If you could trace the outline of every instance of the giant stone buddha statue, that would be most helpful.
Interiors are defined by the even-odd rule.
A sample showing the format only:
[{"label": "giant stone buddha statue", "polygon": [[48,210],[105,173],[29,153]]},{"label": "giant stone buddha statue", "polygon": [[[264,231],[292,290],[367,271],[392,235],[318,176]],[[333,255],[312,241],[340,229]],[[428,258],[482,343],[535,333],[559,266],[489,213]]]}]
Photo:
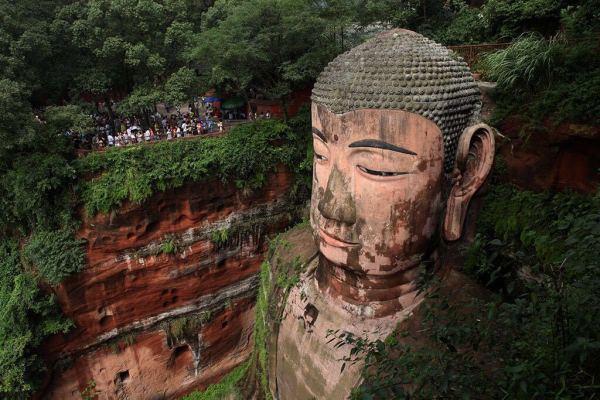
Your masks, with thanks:
[{"label": "giant stone buddha statue", "polygon": [[477,121],[481,106],[479,90],[465,62],[446,48],[414,32],[399,29],[384,32],[339,56],[328,65],[316,81],[312,96],[312,131],[314,142],[314,166],[310,224],[317,254],[298,285],[292,288],[287,299],[277,335],[271,389],[276,398],[283,400],[326,399],[345,399],[360,379],[360,363],[341,370],[342,358],[349,353],[347,348],[334,346],[330,339],[331,331],[346,332],[371,340],[384,338],[419,305],[423,297],[418,290],[417,281],[424,265],[440,266],[438,243],[460,239],[469,202],[488,176],[493,158],[494,140],[491,128]]}]

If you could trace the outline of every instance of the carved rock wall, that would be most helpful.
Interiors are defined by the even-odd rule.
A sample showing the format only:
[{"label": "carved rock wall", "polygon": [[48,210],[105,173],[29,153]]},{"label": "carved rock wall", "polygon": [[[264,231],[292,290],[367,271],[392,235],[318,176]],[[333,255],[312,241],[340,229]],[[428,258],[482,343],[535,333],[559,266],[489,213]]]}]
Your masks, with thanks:
[{"label": "carved rock wall", "polygon": [[298,214],[298,208],[286,200],[292,177],[282,169],[270,177],[265,187],[255,193],[245,192],[217,181],[193,184],[174,190],[159,193],[142,205],[127,204],[109,215],[83,216],[79,236],[87,240],[88,265],[84,271],[72,277],[54,290],[65,314],[76,326],[68,334],[54,337],[43,346],[44,356],[54,367],[41,397],[52,399],[79,399],[86,388],[94,385],[99,399],[171,399],[213,382],[246,359],[250,351],[254,301],[259,267],[266,249],[265,236],[283,231]]}]

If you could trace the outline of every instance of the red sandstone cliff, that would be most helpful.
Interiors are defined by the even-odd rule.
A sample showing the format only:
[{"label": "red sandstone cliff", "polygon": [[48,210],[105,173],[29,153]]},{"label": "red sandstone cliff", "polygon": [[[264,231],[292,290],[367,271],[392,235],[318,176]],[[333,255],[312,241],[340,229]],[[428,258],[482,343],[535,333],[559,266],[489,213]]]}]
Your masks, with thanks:
[{"label": "red sandstone cliff", "polygon": [[510,139],[500,147],[499,152],[506,164],[509,181],[523,188],[533,190],[563,190],[568,189],[586,193],[592,193],[596,191],[600,182],[600,128],[596,126],[588,126],[564,123],[560,125],[547,124],[544,132],[534,131],[523,127],[523,123],[517,117],[507,120],[500,128],[502,133]]},{"label": "red sandstone cliff", "polygon": [[142,205],[127,204],[117,212],[84,219],[78,235],[87,240],[88,265],[84,271],[71,278],[56,289],[58,300],[67,317],[74,321],[76,327],[66,335],[54,337],[43,348],[46,357],[55,368],[41,397],[51,399],[79,399],[85,390],[97,392],[97,399],[164,399],[173,398],[213,382],[246,359],[250,351],[254,301],[258,270],[266,247],[264,236],[284,230],[295,216],[297,207],[291,206],[286,197],[291,181],[290,174],[280,171],[272,176],[266,186],[256,193],[243,193],[233,186],[215,182],[191,184],[176,190],[159,193]]}]

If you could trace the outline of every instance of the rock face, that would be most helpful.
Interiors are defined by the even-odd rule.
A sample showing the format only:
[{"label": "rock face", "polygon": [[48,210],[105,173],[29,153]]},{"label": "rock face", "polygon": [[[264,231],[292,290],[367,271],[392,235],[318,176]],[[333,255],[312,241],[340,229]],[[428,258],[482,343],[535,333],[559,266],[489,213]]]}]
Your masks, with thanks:
[{"label": "rock face", "polygon": [[175,190],[159,193],[142,205],[127,204],[109,215],[85,217],[78,235],[87,240],[88,265],[84,271],[71,278],[56,289],[57,298],[66,315],[76,326],[66,335],[53,337],[43,348],[46,359],[56,366],[41,397],[51,399],[80,399],[82,393],[96,392],[98,399],[163,399],[174,398],[215,381],[245,360],[250,353],[255,291],[258,283],[257,274],[266,247],[265,236],[284,230],[297,215],[298,208],[287,200],[292,177],[285,171],[281,170],[271,176],[266,186],[256,193],[247,193],[220,182],[191,184]]},{"label": "rock face", "polygon": [[[523,128],[523,123],[516,118],[506,120],[500,131],[510,139],[500,149],[499,153],[505,161],[509,180],[513,183],[523,188],[533,190],[573,190],[584,193],[594,193],[597,189],[600,182],[600,159],[598,155],[600,151],[600,131],[599,127],[570,124],[564,124],[556,126],[547,125],[545,132],[533,132]],[[523,136],[522,130],[526,131],[529,135]]]}]

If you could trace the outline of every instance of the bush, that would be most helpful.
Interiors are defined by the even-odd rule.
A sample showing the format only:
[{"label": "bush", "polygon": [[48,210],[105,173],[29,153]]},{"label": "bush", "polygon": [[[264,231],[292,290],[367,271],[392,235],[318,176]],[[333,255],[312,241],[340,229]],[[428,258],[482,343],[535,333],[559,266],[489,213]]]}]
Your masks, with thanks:
[{"label": "bush", "polygon": [[[510,115],[518,115],[529,129],[545,130],[549,123],[567,122],[595,125],[599,123],[600,100],[595,94],[600,88],[600,60],[597,56],[600,27],[598,23],[598,8],[593,1],[585,1],[573,6],[562,0],[530,0],[514,2],[494,1],[487,2],[483,9],[486,18],[493,20],[493,15],[509,17],[515,23],[502,26],[510,31],[518,31],[521,24],[535,22],[546,28],[537,30],[533,25],[530,30],[543,33],[530,33],[522,35],[507,48],[483,57],[479,67],[487,78],[497,82],[496,107],[492,122],[497,124]],[[546,20],[560,21],[562,28],[560,32],[556,29],[549,29]],[[514,8],[523,10],[523,14],[513,14]]]},{"label": "bush", "polygon": [[457,13],[453,17],[445,28],[439,31],[434,33],[434,39],[446,45],[459,45],[484,43],[489,39],[488,32],[487,22],[484,16],[479,9],[463,5]]},{"label": "bush", "polygon": [[85,263],[85,255],[82,246],[84,240],[77,240],[72,230],[63,229],[54,231],[39,231],[34,233],[24,247],[23,252],[28,261],[33,263],[44,280],[52,285],[56,285],[72,274],[80,271],[83,267]]},{"label": "bush", "polygon": [[142,203],[156,192],[178,187],[190,182],[199,182],[212,179],[235,183],[237,187],[255,189],[261,187],[266,181],[268,175],[280,164],[284,164],[294,171],[305,157],[308,132],[295,132],[282,122],[274,120],[263,120],[234,127],[227,135],[214,138],[198,138],[191,140],[110,149],[104,152],[93,153],[78,162],[78,169],[81,175],[93,177],[80,185],[79,192],[88,213],[107,212],[127,200],[137,203]]},{"label": "bush", "polygon": [[35,354],[36,347],[49,335],[61,332],[64,333],[73,325],[61,317],[52,296],[48,296],[40,291],[34,276],[22,270],[17,242],[6,240],[0,243],[0,398],[29,398],[32,393],[42,381],[44,368],[42,360]]},{"label": "bush", "polygon": [[487,55],[481,61],[480,66],[485,72],[486,78],[496,82],[501,89],[508,91],[529,91],[549,83],[556,72],[557,63],[561,50],[561,44],[558,36],[548,40],[537,34],[525,34],[507,48]]},{"label": "bush", "polygon": [[600,86],[600,63],[596,54],[596,45],[591,37],[575,39],[561,35],[548,39],[532,33],[521,37],[507,48],[484,56],[479,65],[487,79],[497,82],[496,107],[493,118],[497,124],[510,115],[519,115],[525,119],[529,125],[540,128],[547,119],[556,124],[565,121],[595,125],[599,120],[600,101],[595,94]]}]

